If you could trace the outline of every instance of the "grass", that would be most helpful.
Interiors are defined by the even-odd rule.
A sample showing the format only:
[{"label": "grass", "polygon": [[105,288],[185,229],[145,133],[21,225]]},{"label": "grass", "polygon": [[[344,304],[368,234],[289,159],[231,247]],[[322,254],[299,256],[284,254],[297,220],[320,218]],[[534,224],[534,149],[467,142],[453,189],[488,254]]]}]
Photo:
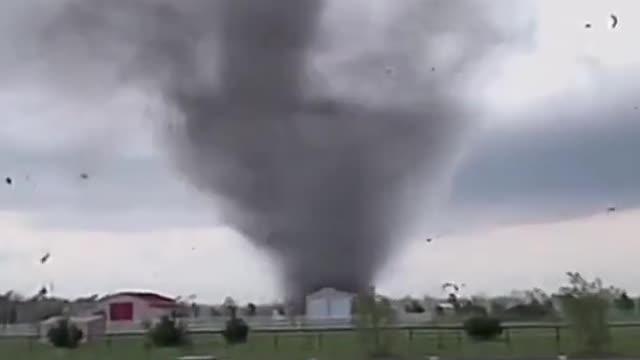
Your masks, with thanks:
[{"label": "grass", "polygon": [[[303,360],[313,358],[320,360],[351,360],[363,358],[356,332],[343,333],[266,335],[260,334],[252,335],[248,344],[228,348],[219,336],[209,335],[198,335],[193,337],[193,345],[189,348],[175,349],[146,348],[144,338],[115,338],[110,341],[104,340],[84,345],[78,349],[70,351],[61,351],[28,339],[8,339],[0,340],[0,358],[16,360],[49,360],[53,359],[88,360],[172,360],[182,355],[205,354],[212,354],[222,359],[236,360]],[[572,353],[578,350],[568,330],[561,330],[560,341],[556,341],[555,331],[540,329],[511,329],[496,341],[479,343],[469,340],[462,332],[444,330],[432,331],[414,330],[411,338],[408,331],[394,331],[394,353],[403,358],[422,359],[424,355],[435,354],[444,357],[467,358],[535,358],[554,356],[560,352]],[[640,356],[640,328],[612,328],[613,340],[610,350],[614,353],[629,356]]]}]

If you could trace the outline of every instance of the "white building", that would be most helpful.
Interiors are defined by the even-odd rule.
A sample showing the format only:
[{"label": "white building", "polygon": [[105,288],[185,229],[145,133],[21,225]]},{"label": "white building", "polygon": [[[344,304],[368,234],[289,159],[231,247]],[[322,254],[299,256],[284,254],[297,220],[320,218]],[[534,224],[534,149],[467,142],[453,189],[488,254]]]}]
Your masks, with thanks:
[{"label": "white building", "polygon": [[329,319],[351,319],[352,315],[352,303],[354,296],[354,294],[339,291],[332,288],[324,288],[314,293],[310,294],[306,297],[306,318],[314,320]]}]

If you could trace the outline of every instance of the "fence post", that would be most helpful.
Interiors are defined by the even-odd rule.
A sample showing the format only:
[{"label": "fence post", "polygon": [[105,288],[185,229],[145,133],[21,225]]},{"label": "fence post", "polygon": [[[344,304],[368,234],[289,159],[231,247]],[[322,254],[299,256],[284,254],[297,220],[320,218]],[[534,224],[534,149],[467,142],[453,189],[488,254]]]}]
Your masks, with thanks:
[{"label": "fence post", "polygon": [[408,332],[408,352],[411,354],[413,346],[413,340],[414,334],[413,329],[409,329]]},{"label": "fence post", "polygon": [[557,351],[559,354],[562,350],[560,332],[560,327],[561,326],[557,325],[555,327],[555,338]]},{"label": "fence post", "polygon": [[274,347],[277,352],[279,345],[279,337],[277,333],[275,333],[274,336]]},{"label": "fence post", "polygon": [[307,349],[309,350],[313,350],[314,348],[315,338],[314,333],[305,333],[305,337],[307,341]]},{"label": "fence post", "polygon": [[511,341],[511,332],[509,328],[507,328],[509,327],[505,328],[505,341],[506,345],[509,350],[512,350]]}]

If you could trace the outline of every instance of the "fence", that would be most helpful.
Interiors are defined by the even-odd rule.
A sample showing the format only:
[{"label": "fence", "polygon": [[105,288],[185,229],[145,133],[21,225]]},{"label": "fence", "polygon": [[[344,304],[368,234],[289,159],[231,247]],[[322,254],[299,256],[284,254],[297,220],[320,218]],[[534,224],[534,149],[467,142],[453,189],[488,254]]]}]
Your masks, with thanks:
[{"label": "fence", "polygon": [[[504,331],[499,341],[492,343],[492,355],[496,352],[507,354],[522,353],[525,345],[529,351],[543,352],[547,354],[567,352],[571,349],[573,340],[570,333],[566,331],[567,325],[560,323],[508,323],[503,326]],[[465,347],[469,346],[462,324],[438,325],[404,325],[384,328],[393,332],[399,340],[399,346],[403,346],[408,353],[416,351],[447,354],[456,351],[463,352]],[[333,326],[317,326],[306,325],[293,327],[252,327],[252,337],[259,338],[263,350],[280,351],[293,338],[303,339],[313,351],[321,350],[337,339],[355,335],[355,330],[351,325]],[[0,328],[0,338],[25,340],[30,350],[38,340],[37,329],[34,325],[11,325]],[[640,336],[640,322],[614,322],[609,325],[613,332],[625,333],[624,338],[617,338],[625,343],[635,344]],[[105,343],[108,348],[115,347],[121,339],[134,340],[146,334],[144,328],[134,330],[109,330],[105,336]],[[201,339],[220,339],[222,328],[205,327],[201,326],[193,325],[187,328],[190,334]],[[640,354],[640,346],[624,349],[625,354]],[[629,333],[627,329],[634,329],[634,333]],[[218,344],[224,343],[216,340]]]}]

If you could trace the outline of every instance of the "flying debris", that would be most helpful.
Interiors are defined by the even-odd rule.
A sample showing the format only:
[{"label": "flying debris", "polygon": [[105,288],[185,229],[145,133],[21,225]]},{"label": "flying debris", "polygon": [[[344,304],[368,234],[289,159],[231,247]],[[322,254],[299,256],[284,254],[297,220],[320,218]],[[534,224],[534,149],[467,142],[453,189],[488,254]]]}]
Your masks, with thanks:
[{"label": "flying debris", "polygon": [[432,67],[431,70],[433,72],[435,72],[436,68],[434,67]]},{"label": "flying debris", "polygon": [[393,75],[394,73],[394,69],[391,67],[387,67],[385,70],[385,71],[387,74],[388,75]]},{"label": "flying debris", "polygon": [[612,206],[613,207],[608,207],[607,210],[607,212],[614,212],[618,209],[616,207]]},{"label": "flying debris", "polygon": [[81,179],[86,180],[87,180],[89,176],[88,175],[87,173],[81,173],[80,176]]},{"label": "flying debris", "polygon": [[457,293],[460,289],[460,287],[456,284],[452,282],[447,282],[442,285],[442,290],[445,291],[449,288],[453,288]]},{"label": "flying debris", "polygon": [[37,297],[41,298],[46,296],[48,293],[47,287],[45,286],[44,286],[38,291],[37,296]]},{"label": "flying debris", "polygon": [[590,24],[592,23],[586,23],[585,26],[585,28],[590,29],[592,25]]},{"label": "flying debris", "polygon": [[431,243],[433,239],[432,238],[428,238],[427,237],[426,242]]},{"label": "flying debris", "polygon": [[41,257],[40,262],[41,264],[45,264],[49,259],[51,254],[50,253],[46,253],[45,255]]},{"label": "flying debris", "polygon": [[6,177],[5,181],[7,185],[12,185],[13,183],[13,181],[11,177]]},{"label": "flying debris", "polygon": [[618,26],[619,21],[617,16],[615,14],[611,14],[610,17],[612,22],[611,23],[611,28],[614,29]]}]

